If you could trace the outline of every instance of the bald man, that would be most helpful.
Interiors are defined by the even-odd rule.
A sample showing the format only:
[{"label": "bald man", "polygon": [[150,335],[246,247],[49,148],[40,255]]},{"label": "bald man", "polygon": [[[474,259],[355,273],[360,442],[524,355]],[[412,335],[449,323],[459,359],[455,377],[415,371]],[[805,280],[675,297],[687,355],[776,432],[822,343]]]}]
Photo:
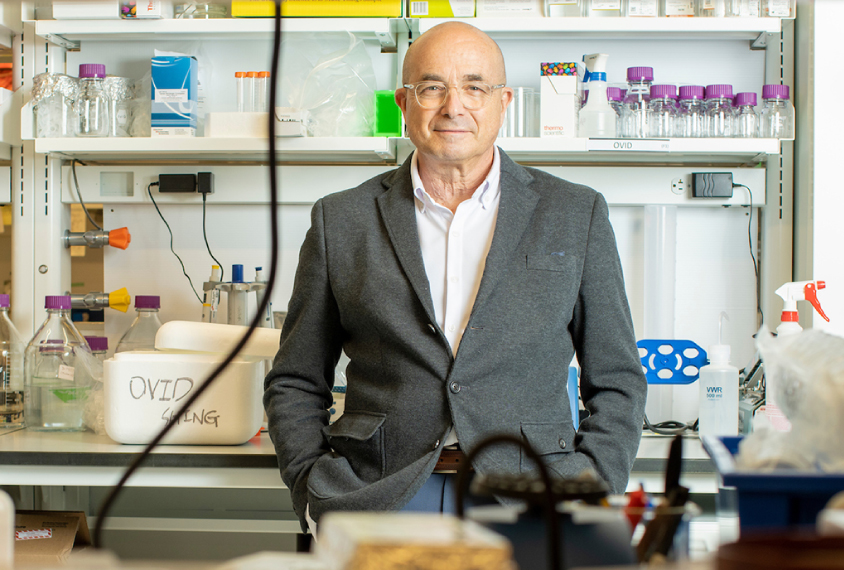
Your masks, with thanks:
[{"label": "bald man", "polygon": [[[646,389],[624,288],[622,272],[604,198],[595,191],[513,163],[494,143],[513,92],[507,87],[502,52],[488,36],[466,23],[450,22],[434,27],[414,41],[407,52],[396,98],[416,150],[400,168],[318,201],[304,242],[278,352],[265,383],[264,402],[282,476],[304,528],[331,510],[451,510],[449,479],[462,454],[492,434],[509,434],[528,441],[558,477],[576,477],[587,471],[605,480],[616,493],[625,489],[641,435]],[[472,466],[477,472],[515,474],[536,469],[518,448],[503,445],[480,453]],[[342,349],[350,359],[344,414],[329,426],[334,370]],[[581,367],[580,394],[589,415],[575,428],[566,391],[568,368],[575,354]]]}]

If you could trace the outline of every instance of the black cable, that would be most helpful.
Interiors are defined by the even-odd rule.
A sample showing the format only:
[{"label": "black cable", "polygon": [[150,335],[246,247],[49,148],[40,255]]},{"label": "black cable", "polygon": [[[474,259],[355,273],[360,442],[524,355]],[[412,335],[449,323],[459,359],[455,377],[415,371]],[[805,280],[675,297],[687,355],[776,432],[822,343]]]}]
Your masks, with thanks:
[{"label": "black cable", "polygon": [[751,257],[753,264],[756,281],[756,299],[757,311],[759,314],[763,323],[764,321],[764,314],[761,307],[759,293],[758,294],[759,284],[759,275],[758,264],[753,250],[751,229],[752,227],[753,209],[752,200],[752,192],[749,187],[743,184],[738,184],[734,183],[732,187],[743,187],[748,191],[749,197],[749,203],[744,206],[749,209],[748,232],[748,244]]},{"label": "black cable", "polygon": [[671,420],[660,422],[655,424],[651,424],[646,414],[644,415],[644,427],[654,433],[661,435],[673,435],[682,434],[688,431],[696,431],[698,422],[696,419],[692,424],[688,424],[675,420]]},{"label": "black cable", "polygon": [[103,229],[100,225],[96,223],[90,214],[82,198],[75,167],[77,162],[85,166],[87,165],[77,159],[73,159],[71,165],[73,179],[78,199],[87,218],[94,227],[102,232]]},{"label": "black cable", "polygon": [[212,252],[209,245],[207,236],[206,227],[206,207],[207,193],[203,192],[202,201],[202,224],[203,236],[207,250],[210,256],[216,263],[220,267],[221,271],[220,277],[220,281],[224,281],[224,269],[222,264],[216,258]]},{"label": "black cable", "polygon": [[[105,499],[99,511],[93,537],[95,548],[102,548],[102,532],[106,518],[120,491],[129,479],[165,436],[180,419],[185,410],[191,406],[217,378],[243,348],[263,319],[274,287],[278,263],[278,245],[277,183],[275,125],[275,116],[268,112],[269,134],[269,156],[268,165],[270,172],[270,213],[271,227],[270,232],[271,250],[270,271],[264,296],[248,329],[235,347],[215,369],[209,377],[169,420],[166,425],[159,433],[135,459],[118,482]],[[269,105],[270,110],[275,108],[277,80],[280,58],[281,20],[280,0],[275,0],[274,37],[272,60]]]},{"label": "black cable", "polygon": [[170,236],[170,250],[180,263],[183,273],[189,282],[192,291],[202,305],[203,302],[196,290],[189,275],[187,273],[183,262],[179,255],[174,251],[174,240],[173,233],[168,223],[164,217],[153,197],[151,191],[151,186],[158,186],[159,182],[151,182],[147,188],[148,194],[158,214],[166,226]]}]

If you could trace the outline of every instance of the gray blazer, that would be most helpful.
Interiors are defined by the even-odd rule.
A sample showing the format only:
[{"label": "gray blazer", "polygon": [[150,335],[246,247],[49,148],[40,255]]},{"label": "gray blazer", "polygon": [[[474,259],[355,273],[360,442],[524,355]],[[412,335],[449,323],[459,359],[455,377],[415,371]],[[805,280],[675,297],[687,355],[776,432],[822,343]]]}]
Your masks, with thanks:
[{"label": "gray blazer", "polygon": [[[505,433],[525,438],[560,476],[571,477],[591,468],[617,492],[624,491],[641,436],[647,385],[638,356],[617,250],[605,200],[595,191],[516,164],[501,151],[501,202],[494,235],[469,322],[455,358],[436,320],[417,232],[409,157],[400,168],[374,178],[353,189],[327,196],[314,205],[311,225],[301,249],[294,287],[274,366],[265,381],[264,402],[283,480],[291,491],[294,509],[302,521],[307,504],[314,519],[331,510],[389,510],[403,507],[432,473],[442,445],[453,425],[463,449],[471,449],[489,434]],[[501,446],[480,454],[473,467],[479,472],[513,473],[533,469],[516,446]],[[589,413],[576,432],[571,421],[566,387],[568,366],[576,352],[581,368],[580,394]],[[350,359],[344,415],[328,426],[334,371],[342,348]]]}]

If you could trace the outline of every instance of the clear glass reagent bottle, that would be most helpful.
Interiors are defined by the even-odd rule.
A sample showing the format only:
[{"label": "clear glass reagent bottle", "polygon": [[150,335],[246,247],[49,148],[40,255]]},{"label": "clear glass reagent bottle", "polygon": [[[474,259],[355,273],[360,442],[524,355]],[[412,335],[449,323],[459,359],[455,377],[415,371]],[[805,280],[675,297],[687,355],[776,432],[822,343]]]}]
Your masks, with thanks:
[{"label": "clear glass reagent bottle", "polygon": [[79,68],[79,94],[75,104],[77,116],[77,124],[76,135],[82,137],[103,137],[108,136],[109,124],[108,115],[109,101],[104,88],[104,81],[106,73],[105,64],[81,64]]},{"label": "clear glass reagent bottle", "polygon": [[752,138],[759,136],[759,118],[756,112],[755,108],[757,101],[756,93],[752,92],[744,92],[736,95],[735,102],[736,111],[735,120],[735,137]]},{"label": "clear glass reagent bottle", "polygon": [[119,341],[115,353],[130,351],[155,351],[155,335],[162,324],[159,318],[160,296],[136,295],[135,300],[136,318]]},{"label": "clear glass reagent bottle", "polygon": [[632,67],[627,69],[628,89],[623,101],[622,112],[622,121],[623,131],[620,136],[628,138],[645,138],[649,137],[648,118],[648,104],[650,100],[650,88],[653,81],[653,67]]},{"label": "clear glass reagent bottle", "polygon": [[733,97],[732,86],[724,84],[707,85],[705,92],[706,94],[706,125],[707,135],[711,137],[731,137],[733,134],[733,120],[734,114],[732,102]]},{"label": "clear glass reagent bottle", "polygon": [[794,109],[789,98],[789,87],[785,85],[770,84],[762,86],[762,97],[764,101],[764,107],[761,113],[761,137],[766,138],[773,138],[789,140],[794,139],[795,133]]},{"label": "clear glass reagent bottle", "polygon": [[705,109],[704,100],[705,90],[703,86],[681,86],[679,89],[679,104],[677,120],[676,137],[697,138],[706,136],[705,126]]},{"label": "clear glass reagent bottle", "polygon": [[664,138],[673,137],[675,132],[675,126],[677,115],[677,101],[676,86],[672,85],[652,85],[650,91],[650,100],[648,110],[649,136],[655,138]]},{"label": "clear glass reagent bottle", "polygon": [[0,294],[0,433],[5,429],[25,427],[24,409],[24,347],[19,334],[9,317],[10,298],[8,294]]},{"label": "clear glass reagent bottle", "polygon": [[93,381],[90,365],[94,358],[87,343],[70,320],[71,303],[70,296],[46,296],[47,318],[35,334],[25,350],[24,403],[26,424],[28,429],[40,431],[84,431],[83,414]]}]

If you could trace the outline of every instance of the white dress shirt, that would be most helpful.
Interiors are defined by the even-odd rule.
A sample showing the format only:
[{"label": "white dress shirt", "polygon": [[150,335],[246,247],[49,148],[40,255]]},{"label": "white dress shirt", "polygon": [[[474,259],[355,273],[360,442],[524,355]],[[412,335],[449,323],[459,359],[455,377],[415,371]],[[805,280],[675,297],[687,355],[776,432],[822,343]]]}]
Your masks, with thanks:
[{"label": "white dress shirt", "polygon": [[[416,153],[412,156],[411,173],[415,200],[417,225],[423,260],[429,283],[437,323],[444,333],[455,356],[469,319],[483,274],[495,227],[500,198],[500,160],[498,148],[494,146],[494,159],[488,175],[470,198],[460,203],[453,214],[447,207],[436,202],[425,190],[419,174]],[[457,433],[452,430],[444,445],[457,444]]]}]

